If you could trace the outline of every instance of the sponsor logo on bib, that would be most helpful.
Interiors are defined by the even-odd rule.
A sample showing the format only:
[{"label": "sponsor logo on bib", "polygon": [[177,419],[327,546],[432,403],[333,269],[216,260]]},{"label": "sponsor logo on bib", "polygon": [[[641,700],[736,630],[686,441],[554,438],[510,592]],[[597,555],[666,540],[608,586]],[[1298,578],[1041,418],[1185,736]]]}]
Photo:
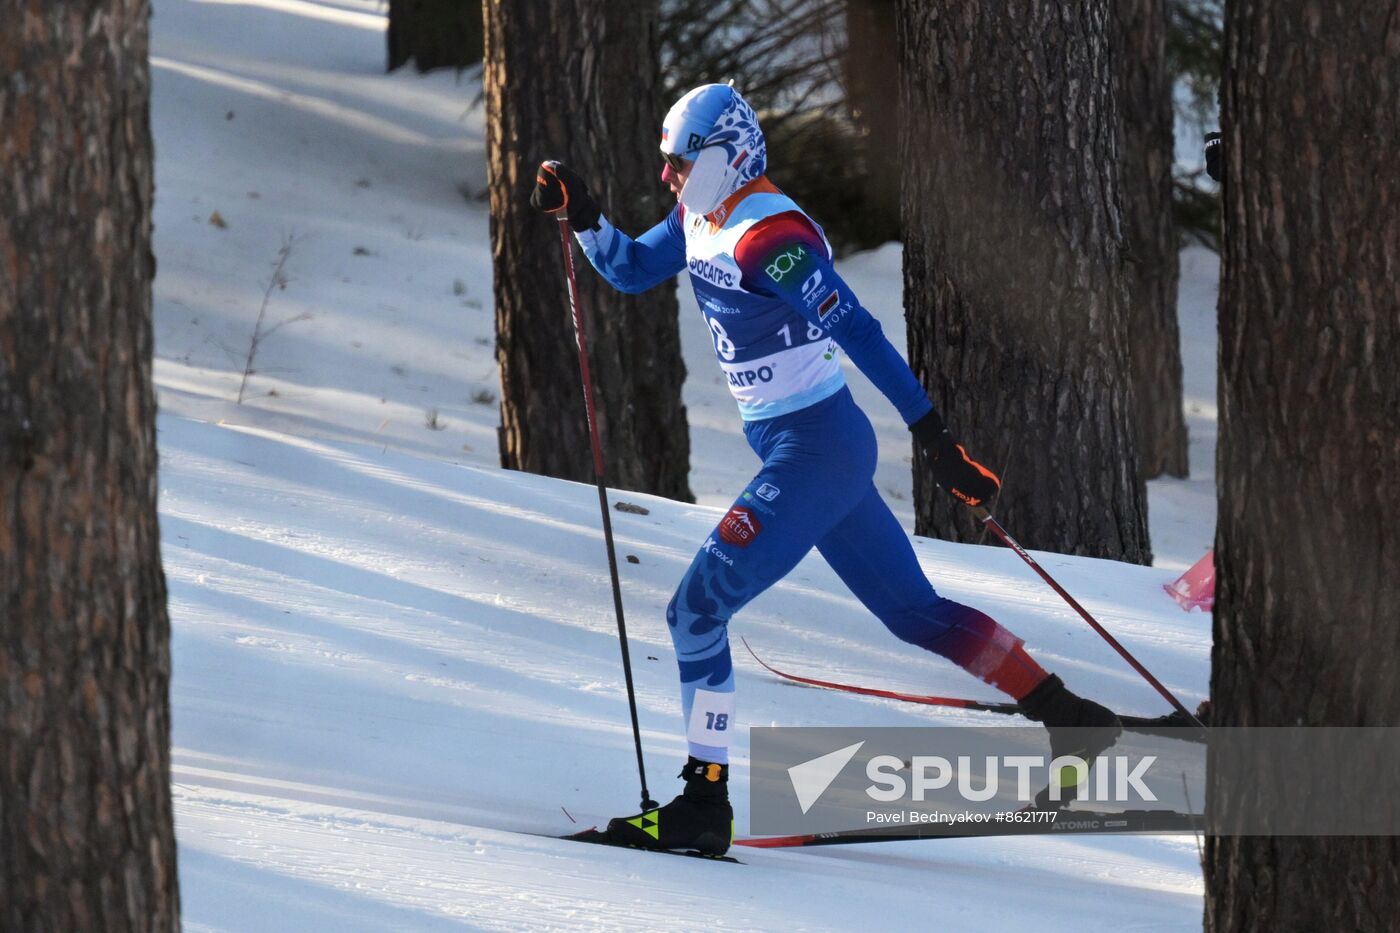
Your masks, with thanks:
[{"label": "sponsor logo on bib", "polygon": [[735,287],[737,277],[733,272],[707,260],[695,258],[691,258],[688,262],[688,268],[693,275],[706,281],[722,287],[731,289]]},{"label": "sponsor logo on bib", "polygon": [[737,388],[751,387],[757,384],[771,382],[773,378],[773,368],[767,365],[762,365],[757,370],[727,371],[727,378],[730,385]]}]

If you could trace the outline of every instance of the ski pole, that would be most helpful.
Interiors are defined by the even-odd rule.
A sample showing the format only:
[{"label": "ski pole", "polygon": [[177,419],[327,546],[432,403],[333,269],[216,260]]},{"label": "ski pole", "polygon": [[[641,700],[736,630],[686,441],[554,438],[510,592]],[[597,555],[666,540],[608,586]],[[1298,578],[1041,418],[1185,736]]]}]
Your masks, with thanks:
[{"label": "ski pole", "polygon": [[571,310],[579,353],[579,360],[592,452],[621,650],[622,661],[641,787],[641,807],[643,811],[655,809],[660,805],[650,797],[647,786],[634,687],[615,550],[606,492],[604,460],[596,417],[594,395],[588,358],[585,325],[576,283],[571,244],[567,219],[561,216],[558,221]]},{"label": "ski pole", "polygon": [[1193,725],[1205,731],[1206,726],[1194,715],[1142,664],[1125,648],[1062,587],[1052,578],[985,508],[975,505],[972,510],[977,519],[993,532],[1002,542],[1016,553],[1042,578],[1116,651],[1162,696]]}]

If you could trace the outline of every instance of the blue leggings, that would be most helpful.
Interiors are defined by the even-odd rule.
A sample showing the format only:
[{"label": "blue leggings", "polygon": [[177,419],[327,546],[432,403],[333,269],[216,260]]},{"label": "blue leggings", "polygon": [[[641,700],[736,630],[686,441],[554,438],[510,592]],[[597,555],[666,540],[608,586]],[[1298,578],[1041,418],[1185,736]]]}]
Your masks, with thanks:
[{"label": "blue leggings", "polygon": [[745,423],[745,435],[764,464],[701,547],[668,606],[667,619],[678,661],[689,751],[704,761],[727,763],[734,713],[734,680],[727,625],[734,613],[790,572],[814,545],[857,598],[898,638],[946,657],[995,686],[1036,681],[1043,674],[1025,654],[1018,639],[981,612],[939,596],[925,577],[907,536],[875,488],[876,440],[872,427],[846,388],[807,408],[772,419]]}]

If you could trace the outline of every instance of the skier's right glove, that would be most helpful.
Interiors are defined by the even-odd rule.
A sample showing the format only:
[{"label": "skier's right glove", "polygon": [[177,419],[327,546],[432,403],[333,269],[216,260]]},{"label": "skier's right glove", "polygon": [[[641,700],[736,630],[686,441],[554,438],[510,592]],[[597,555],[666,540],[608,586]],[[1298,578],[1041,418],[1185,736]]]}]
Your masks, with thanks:
[{"label": "skier's right glove", "polygon": [[549,160],[542,163],[537,173],[536,183],[529,200],[534,208],[553,215],[564,214],[574,232],[599,229],[600,207],[591,195],[582,179],[568,167],[555,160]]},{"label": "skier's right glove", "polygon": [[1208,176],[1217,182],[1221,181],[1222,173],[1221,159],[1222,149],[1222,138],[1219,132],[1206,133],[1205,140],[1205,165]]},{"label": "skier's right glove", "polygon": [[931,411],[909,427],[911,431],[924,448],[930,460],[930,468],[938,485],[971,507],[977,507],[996,494],[1000,487],[1000,480],[993,472],[970,458],[961,444],[957,444],[936,410]]}]

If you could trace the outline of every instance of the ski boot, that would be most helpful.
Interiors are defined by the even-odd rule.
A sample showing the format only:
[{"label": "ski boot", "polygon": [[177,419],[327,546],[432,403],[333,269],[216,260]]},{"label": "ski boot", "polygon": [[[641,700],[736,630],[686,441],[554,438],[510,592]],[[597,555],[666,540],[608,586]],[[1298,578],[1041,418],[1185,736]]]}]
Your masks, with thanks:
[{"label": "ski boot", "polygon": [[[1049,733],[1052,760],[1066,755],[1082,759],[1092,766],[1094,759],[1113,744],[1122,732],[1122,725],[1117,715],[1104,706],[1078,696],[1067,689],[1057,675],[1050,675],[1018,703],[1027,719],[1044,724]],[[1038,793],[1035,800],[1036,810],[1059,809],[1068,806],[1075,796],[1075,781],[1072,776],[1062,780],[1059,774],[1051,773],[1051,784]],[[1050,790],[1053,785],[1061,785],[1061,800],[1050,802]]]},{"label": "ski boot", "polygon": [[684,791],[667,805],[634,816],[614,818],[608,824],[606,833],[609,843],[652,849],[694,850],[708,856],[722,856],[728,849],[732,839],[733,813],[727,794],[728,766],[703,761],[691,756],[679,775],[685,779]]}]

